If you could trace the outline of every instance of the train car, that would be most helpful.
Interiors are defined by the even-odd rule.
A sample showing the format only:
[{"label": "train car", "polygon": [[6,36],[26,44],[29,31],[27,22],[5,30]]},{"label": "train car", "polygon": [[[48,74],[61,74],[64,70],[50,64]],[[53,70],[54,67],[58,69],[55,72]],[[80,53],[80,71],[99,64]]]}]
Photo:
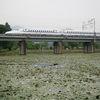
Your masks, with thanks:
[{"label": "train car", "polygon": [[56,31],[58,30],[37,30],[23,29],[17,29],[19,30],[9,31],[4,34],[9,35],[60,35],[63,34]]},{"label": "train car", "polygon": [[94,34],[94,32],[87,31],[89,32],[81,31],[63,31],[64,36],[65,35],[76,36],[93,36]]}]

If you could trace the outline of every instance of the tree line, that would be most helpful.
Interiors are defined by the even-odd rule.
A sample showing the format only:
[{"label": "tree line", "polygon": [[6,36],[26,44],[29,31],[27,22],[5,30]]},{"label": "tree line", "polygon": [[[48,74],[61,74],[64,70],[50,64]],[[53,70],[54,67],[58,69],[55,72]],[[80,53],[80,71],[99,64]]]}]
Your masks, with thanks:
[{"label": "tree line", "polygon": [[[0,41],[0,51],[5,50],[6,50],[10,51],[13,45],[13,42],[8,41],[10,42],[6,41]],[[7,23],[9,22],[6,22],[5,25],[2,25],[1,23],[0,28],[0,34],[5,34],[5,32],[13,30],[9,27],[11,26]]]},{"label": "tree line", "polygon": [[[27,49],[32,50],[36,50],[49,49],[53,49],[53,44],[46,42],[37,42],[39,43],[33,42],[27,42],[27,47],[26,45]],[[9,51],[18,49],[18,42],[6,41],[0,41],[0,52],[3,51]],[[63,45],[63,49],[79,49],[83,48],[83,43],[75,42],[64,42]],[[7,21],[4,25],[2,23],[0,26],[0,34],[5,34],[5,32],[10,31],[12,30],[9,24],[8,23]],[[100,44],[99,43],[95,43],[95,47],[96,49],[100,49]]]}]

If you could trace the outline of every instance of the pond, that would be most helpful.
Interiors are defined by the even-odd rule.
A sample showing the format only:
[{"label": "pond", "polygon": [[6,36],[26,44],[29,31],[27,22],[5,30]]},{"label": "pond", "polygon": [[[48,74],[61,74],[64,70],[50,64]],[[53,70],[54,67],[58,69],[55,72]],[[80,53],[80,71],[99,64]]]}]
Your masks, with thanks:
[{"label": "pond", "polygon": [[57,63],[45,63],[37,64],[33,64],[29,63],[31,64],[27,63],[0,63],[0,65],[28,65],[41,66],[54,66],[59,64]]},{"label": "pond", "polygon": [[26,56],[14,55],[10,56],[4,55],[6,56],[0,56],[0,100],[87,100],[85,99],[92,100],[99,99],[100,97],[100,53],[88,54],[77,53],[73,54],[61,54],[56,55],[52,54],[27,54]]}]

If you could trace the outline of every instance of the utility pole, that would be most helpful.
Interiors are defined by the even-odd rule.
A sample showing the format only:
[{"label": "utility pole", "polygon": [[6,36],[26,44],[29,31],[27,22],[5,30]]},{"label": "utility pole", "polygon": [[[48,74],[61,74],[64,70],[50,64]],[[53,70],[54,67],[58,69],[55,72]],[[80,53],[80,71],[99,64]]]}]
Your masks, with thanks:
[{"label": "utility pole", "polygon": [[83,30],[87,29],[88,25],[90,28],[94,28],[94,42],[96,42],[96,38],[95,25],[95,18],[94,18],[90,20],[86,23],[85,20],[82,24],[82,30]]}]

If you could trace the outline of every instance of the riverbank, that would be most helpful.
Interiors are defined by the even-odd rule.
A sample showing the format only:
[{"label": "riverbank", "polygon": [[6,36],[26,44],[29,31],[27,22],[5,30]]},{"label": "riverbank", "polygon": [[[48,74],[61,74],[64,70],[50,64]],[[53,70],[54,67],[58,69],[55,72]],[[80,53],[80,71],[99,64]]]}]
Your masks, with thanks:
[{"label": "riverbank", "polygon": [[[28,54],[33,53],[54,53],[54,50],[26,50],[27,55]],[[4,52],[0,52],[0,55],[18,55],[19,53],[19,51],[18,50],[14,50],[12,51]],[[63,50],[63,53],[83,53],[83,52],[82,48],[81,50]],[[97,49],[96,48],[95,53],[100,53],[100,49]]]}]

